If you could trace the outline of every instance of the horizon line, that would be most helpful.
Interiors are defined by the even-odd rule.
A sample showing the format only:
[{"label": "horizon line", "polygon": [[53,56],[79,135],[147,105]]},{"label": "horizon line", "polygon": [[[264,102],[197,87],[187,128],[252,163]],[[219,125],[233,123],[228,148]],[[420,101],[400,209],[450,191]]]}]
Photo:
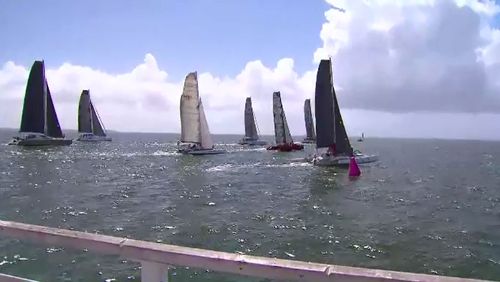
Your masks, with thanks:
[{"label": "horizon line", "polygon": [[[477,138],[457,137],[435,137],[413,136],[388,136],[372,135],[363,139],[385,139],[422,140],[432,140],[455,141],[477,141],[496,142],[500,142],[500,138],[487,138],[481,139]],[[115,132],[121,134],[167,134],[174,135],[174,134],[181,135],[177,132],[161,132],[139,131],[122,131],[118,130],[106,129],[106,131],[111,133]],[[211,135],[225,135],[244,136],[244,133],[211,133]],[[19,132],[19,129],[15,128],[7,127],[0,127],[0,130],[9,130]],[[261,136],[265,136],[272,137],[274,134],[258,134]],[[361,137],[357,135],[350,135],[349,138],[351,139]],[[69,131],[78,132],[77,129],[67,129],[62,132]],[[292,137],[304,137],[307,135],[293,135],[292,133]],[[299,140],[295,142],[300,142]]]}]

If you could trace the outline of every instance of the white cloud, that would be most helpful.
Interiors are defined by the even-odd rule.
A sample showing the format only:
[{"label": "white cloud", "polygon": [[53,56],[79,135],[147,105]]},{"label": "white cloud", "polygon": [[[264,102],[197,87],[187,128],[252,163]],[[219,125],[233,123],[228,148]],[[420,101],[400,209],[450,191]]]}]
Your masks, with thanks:
[{"label": "white cloud", "polygon": [[[314,62],[332,55],[334,62],[334,80],[349,134],[357,135],[364,131],[368,136],[383,136],[500,139],[500,130],[493,130],[500,117],[500,32],[491,24],[500,11],[494,1],[464,0],[381,0],[363,1],[327,0],[333,7],[325,13],[326,21],[321,28],[320,36],[324,44],[314,52]],[[49,84],[63,129],[75,129],[78,98],[82,89],[90,88],[92,97],[107,128],[126,131],[180,132],[179,103],[183,81],[172,81],[166,71],[160,67],[152,54],[146,54],[144,61],[128,72],[112,74],[85,66],[66,64],[47,70]],[[251,96],[261,132],[268,134],[273,132],[271,103],[273,91],[281,90],[287,118],[293,134],[305,134],[302,108],[304,99],[314,97],[315,69],[300,74],[295,71],[293,58],[285,58],[278,61],[275,66],[266,66],[259,60],[248,62],[236,77],[218,77],[208,73],[199,73],[200,89],[211,131],[215,133],[243,133],[243,110],[245,97]],[[23,95],[29,67],[7,61],[0,70],[0,127],[17,127],[20,119]]]},{"label": "white cloud", "polygon": [[394,112],[430,111],[437,112],[500,112],[500,88],[497,81],[500,58],[500,32],[491,25],[500,8],[492,1],[464,0],[453,1],[449,0],[361,1],[327,0],[334,7],[325,13],[327,20],[321,31],[323,46],[317,50],[314,57],[315,61],[332,55],[334,62],[334,75],[336,85],[343,90],[338,92],[345,108],[356,108]]},{"label": "white cloud", "polygon": [[[76,124],[78,99],[82,89],[90,89],[91,96],[107,128],[125,131],[180,132],[179,103],[183,81],[169,81],[167,72],[161,70],[152,54],[146,54],[143,62],[127,73],[112,75],[89,67],[74,65],[66,63],[57,68],[46,70],[49,85],[61,125],[63,129],[76,129]],[[291,112],[301,110],[303,98],[313,96],[314,78],[309,72],[300,77],[293,69],[293,60],[286,58],[279,61],[275,68],[268,68],[259,61],[250,61],[236,78],[218,78],[209,73],[199,73],[200,91],[212,132],[237,133],[242,131],[244,101],[247,96],[253,97],[256,115],[262,132],[271,133],[273,128],[270,122],[272,118],[271,103],[272,91],[281,90],[285,99],[284,103],[291,116],[290,120],[302,123],[302,117]],[[20,66],[12,62],[6,62],[0,71],[0,98],[3,102],[0,107],[5,118],[0,119],[0,127],[17,127],[20,119],[25,86],[30,67]]]}]

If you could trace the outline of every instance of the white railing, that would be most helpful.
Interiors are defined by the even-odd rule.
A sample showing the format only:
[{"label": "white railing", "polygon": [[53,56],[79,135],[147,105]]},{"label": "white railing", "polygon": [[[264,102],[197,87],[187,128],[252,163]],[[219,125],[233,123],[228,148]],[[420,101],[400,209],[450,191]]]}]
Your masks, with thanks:
[{"label": "white railing", "polygon": [[[322,264],[237,254],[142,241],[96,234],[47,227],[6,221],[0,221],[0,234],[6,235],[22,240],[27,240],[50,246],[58,246],[91,251],[102,254],[117,255],[141,263],[141,282],[167,282],[168,265],[186,266],[227,273],[280,280],[307,281],[344,281],[348,282],[397,281],[419,281],[470,282],[479,280],[381,270]],[[0,282],[9,281],[32,281],[25,279],[0,275]]]},{"label": "white railing", "polygon": [[22,278],[14,276],[4,274],[0,273],[0,281],[3,282],[38,282],[33,280]]}]

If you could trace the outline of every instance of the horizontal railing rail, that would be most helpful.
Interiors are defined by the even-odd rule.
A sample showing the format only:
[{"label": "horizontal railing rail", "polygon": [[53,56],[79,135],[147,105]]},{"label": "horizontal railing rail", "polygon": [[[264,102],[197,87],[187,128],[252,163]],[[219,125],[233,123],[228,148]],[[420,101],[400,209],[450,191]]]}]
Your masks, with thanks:
[{"label": "horizontal railing rail", "polygon": [[[27,240],[40,244],[91,251],[102,254],[117,255],[141,263],[141,281],[146,282],[152,282],[167,281],[168,266],[185,266],[227,273],[280,280],[307,281],[345,281],[349,282],[394,281],[417,281],[470,282],[479,280],[432,275],[333,265],[245,255],[165,244],[137,240],[48,227],[7,221],[0,221],[0,233],[21,240]],[[10,280],[3,280],[0,276],[0,281],[12,281]]]},{"label": "horizontal railing rail", "polygon": [[24,278],[14,276],[0,273],[0,281],[3,282],[38,282],[36,281]]}]

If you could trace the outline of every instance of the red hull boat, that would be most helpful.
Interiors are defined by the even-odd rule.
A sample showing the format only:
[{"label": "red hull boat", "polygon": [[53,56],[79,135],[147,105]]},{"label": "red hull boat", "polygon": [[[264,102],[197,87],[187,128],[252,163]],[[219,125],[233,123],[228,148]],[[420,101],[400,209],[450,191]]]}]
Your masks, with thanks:
[{"label": "red hull boat", "polygon": [[288,152],[292,151],[303,150],[304,146],[302,144],[298,143],[291,143],[287,144],[280,144],[268,147],[267,150],[276,150],[282,152]]}]

